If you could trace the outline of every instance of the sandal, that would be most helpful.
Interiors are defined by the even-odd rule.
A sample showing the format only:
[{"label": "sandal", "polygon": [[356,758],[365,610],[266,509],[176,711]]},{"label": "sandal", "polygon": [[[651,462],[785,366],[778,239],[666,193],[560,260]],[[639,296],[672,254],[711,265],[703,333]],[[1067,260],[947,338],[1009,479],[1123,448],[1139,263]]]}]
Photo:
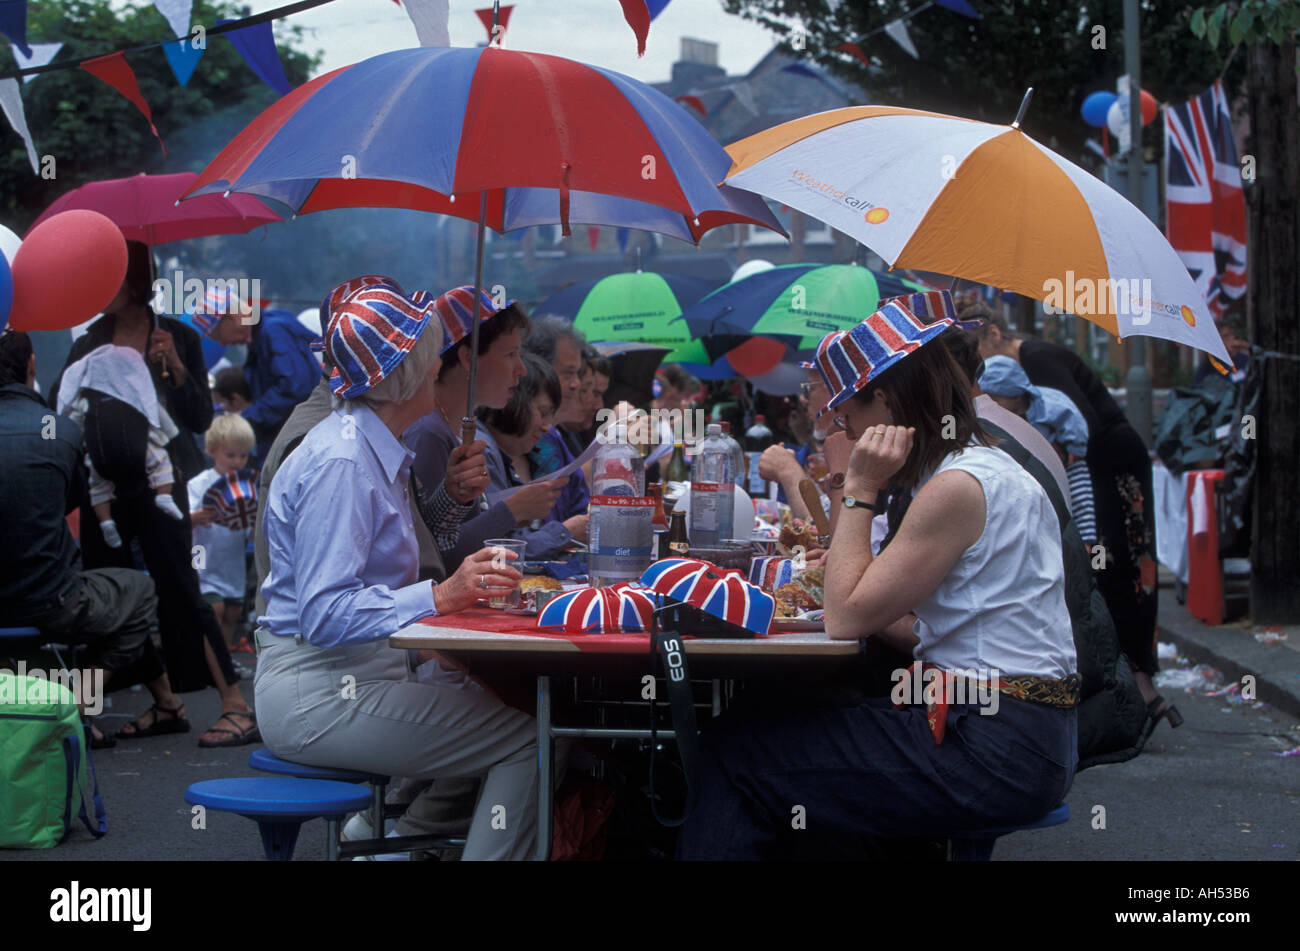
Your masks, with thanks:
[{"label": "sandal", "polygon": [[[188,719],[180,715],[184,707],[183,703],[175,708],[166,708],[154,703],[146,714],[153,713],[153,721],[147,727],[141,727],[134,721],[125,725],[115,736],[120,739],[125,739],[186,733],[191,729]],[[170,718],[165,720],[159,718],[162,713],[170,714]]]},{"label": "sandal", "polygon": [[[230,738],[217,741],[207,741],[200,739],[198,745],[205,748],[236,747],[256,742],[260,742],[261,738],[254,713],[250,712],[233,711],[223,713],[217,721],[227,720],[236,728],[232,730],[215,726],[204,732],[227,734]],[[251,721],[251,725],[248,730],[241,730],[234,717],[245,717]]]},{"label": "sandal", "polygon": [[84,724],[84,728],[87,744],[90,749],[95,750],[114,748],[117,744],[117,738],[101,733],[97,738],[95,735],[97,729],[88,722]]},{"label": "sandal", "polygon": [[1175,706],[1166,703],[1162,696],[1158,695],[1147,705],[1147,720],[1140,735],[1138,745],[1139,749],[1143,748],[1161,719],[1168,719],[1172,729],[1183,725],[1184,719]]}]

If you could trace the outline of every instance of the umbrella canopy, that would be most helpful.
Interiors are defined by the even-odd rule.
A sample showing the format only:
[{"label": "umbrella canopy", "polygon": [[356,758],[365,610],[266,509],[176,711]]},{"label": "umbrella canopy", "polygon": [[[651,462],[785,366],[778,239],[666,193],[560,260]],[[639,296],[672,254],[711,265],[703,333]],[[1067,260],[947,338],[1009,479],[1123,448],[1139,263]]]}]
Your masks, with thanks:
[{"label": "umbrella canopy", "polygon": [[1142,212],[1099,179],[1031,139],[1020,129],[898,107],[866,106],[834,110],[785,123],[729,146],[734,164],[725,180],[794,207],[861,241],[895,267],[918,268],[988,284],[1047,302],[1090,320],[1116,335],[1144,334],[1191,345],[1230,362],[1205,303],[1180,258],[1154,224]]},{"label": "umbrella canopy", "polygon": [[389,52],[325,74],[289,92],[255,119],[202,171],[193,195],[235,190],[278,201],[301,213],[341,207],[404,207],[479,220],[480,198],[485,198],[485,225],[499,232],[543,224],[581,224],[639,228],[695,242],[710,229],[732,223],[755,224],[785,233],[760,197],[718,183],[731,163],[724,150],[688,111],[652,87],[620,74],[553,56],[496,48],[425,47]]},{"label": "umbrella canopy", "polygon": [[641,583],[665,598],[688,604],[726,623],[753,633],[767,634],[774,616],[775,602],[772,596],[746,580],[740,572],[721,568],[701,560],[676,558],[659,560],[643,573]]},{"label": "umbrella canopy", "polygon": [[608,388],[604,396],[605,405],[611,407],[624,400],[638,406],[648,405],[652,398],[652,386],[655,375],[667,352],[666,348],[658,345],[629,342],[598,342],[593,344],[595,349],[610,360],[612,370]]},{"label": "umbrella canopy", "polygon": [[827,333],[851,329],[876,310],[881,300],[913,291],[911,283],[855,265],[792,264],[765,270],[725,285],[683,312],[683,321],[694,336],[704,338],[713,358],[733,351],[738,341],[755,334],[772,339],[798,350],[814,349]]},{"label": "umbrella canopy", "polygon": [[575,327],[593,341],[608,342],[627,341],[666,347],[665,362],[699,362],[707,359],[703,344],[693,338],[687,325],[676,320],[685,308],[697,302],[716,287],[713,282],[695,277],[638,271],[610,275],[597,281],[570,285],[538,305],[537,313],[552,313],[573,318]]},{"label": "umbrella canopy", "polygon": [[178,204],[178,199],[191,188],[199,176],[193,171],[166,175],[145,175],[88,183],[65,194],[53,202],[35,222],[33,229],[50,216],[72,209],[92,210],[104,215],[120,227],[125,238],[153,246],[179,240],[216,235],[246,233],[257,227],[283,220],[258,198],[248,195],[212,195]]},{"label": "umbrella canopy", "polygon": [[538,618],[538,626],[560,628],[570,633],[624,633],[649,631],[651,616],[658,603],[658,595],[638,585],[623,582],[611,586],[600,588],[586,588],[562,594],[548,601]]}]

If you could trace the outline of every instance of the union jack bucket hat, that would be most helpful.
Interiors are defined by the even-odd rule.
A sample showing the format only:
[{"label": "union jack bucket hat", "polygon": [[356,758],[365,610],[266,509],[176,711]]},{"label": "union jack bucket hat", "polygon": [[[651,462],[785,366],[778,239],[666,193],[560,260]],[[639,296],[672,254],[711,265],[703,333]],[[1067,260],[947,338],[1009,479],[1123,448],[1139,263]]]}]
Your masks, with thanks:
[{"label": "union jack bucket hat", "polygon": [[952,317],[943,316],[932,323],[926,323],[904,304],[897,299],[887,303],[851,330],[832,333],[823,338],[817,350],[816,365],[832,395],[826,406],[818,412],[819,416],[845,402],[885,371],[957,323]]},{"label": "union jack bucket hat", "polygon": [[325,351],[329,331],[328,326],[337,307],[353,293],[363,287],[380,283],[387,283],[401,290],[396,281],[383,275],[363,275],[342,282],[334,287],[323,297],[319,310],[323,336],[308,345],[315,352]]},{"label": "union jack bucket hat", "polygon": [[[474,302],[474,285],[466,285],[447,291],[432,302],[443,324],[444,338],[441,352],[445,353],[470,334],[472,325]],[[491,297],[484,291],[480,290],[480,325],[501,311],[516,303],[512,298],[503,307],[497,307]]]},{"label": "union jack bucket hat", "polygon": [[326,348],[335,367],[330,378],[331,392],[343,399],[353,398],[373,388],[395,370],[426,330],[433,315],[432,302],[427,302],[422,305],[407,297],[394,280],[381,277],[370,283],[364,283],[332,303],[325,338]]},{"label": "union jack bucket hat", "polygon": [[195,309],[191,317],[192,323],[198,331],[209,338],[223,317],[241,315],[252,311],[251,304],[245,301],[226,284],[211,285],[205,293],[203,300]]}]

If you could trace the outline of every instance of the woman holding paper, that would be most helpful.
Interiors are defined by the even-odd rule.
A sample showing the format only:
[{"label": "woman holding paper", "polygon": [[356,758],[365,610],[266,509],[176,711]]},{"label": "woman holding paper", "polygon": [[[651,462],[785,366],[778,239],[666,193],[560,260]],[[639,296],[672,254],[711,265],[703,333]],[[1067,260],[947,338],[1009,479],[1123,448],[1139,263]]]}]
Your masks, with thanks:
[{"label": "woman holding paper", "polygon": [[[469,555],[482,548],[485,539],[506,536],[518,526],[546,516],[553,506],[562,485],[551,482],[535,483],[519,489],[508,497],[492,501],[487,495],[465,498],[447,470],[453,450],[460,445],[461,419],[467,415],[469,347],[474,303],[472,285],[448,291],[434,301],[444,332],[440,367],[434,387],[434,411],[416,422],[404,436],[417,455],[411,472],[416,480],[420,512],[442,554],[448,572],[452,572]],[[513,301],[499,308],[486,293],[481,293],[475,408],[504,409],[525,372],[521,354],[522,338],[529,325],[527,317]],[[447,476],[447,493],[430,493]],[[489,457],[500,450],[493,444],[484,451]],[[481,426],[476,442],[488,443]]]},{"label": "woman holding paper", "polygon": [[[529,454],[551,424],[562,396],[559,378],[553,369],[540,358],[530,353],[524,353],[524,362],[526,370],[505,407],[498,410],[479,407],[477,414],[483,425],[490,482],[487,494],[489,501],[503,500],[509,507],[511,499],[527,490],[557,484],[563,488],[569,484],[567,478],[529,485],[533,475]],[[507,535],[527,542],[526,554],[529,559],[542,559],[558,554],[574,539],[585,540],[589,515],[582,513],[562,521],[554,517],[554,507],[543,514],[519,526]]]}]

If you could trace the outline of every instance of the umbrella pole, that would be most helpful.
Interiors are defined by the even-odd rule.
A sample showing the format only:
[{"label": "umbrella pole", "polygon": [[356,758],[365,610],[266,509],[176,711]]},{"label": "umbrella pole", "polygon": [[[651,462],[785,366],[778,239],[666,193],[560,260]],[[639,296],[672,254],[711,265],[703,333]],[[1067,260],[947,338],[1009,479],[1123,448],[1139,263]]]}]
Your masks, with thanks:
[{"label": "umbrella pole", "polygon": [[[151,292],[152,292],[156,282],[156,262],[152,246],[149,246],[149,257],[150,271],[149,275]],[[150,318],[150,331],[157,329],[159,325],[156,311],[153,306],[153,294],[151,293],[148,307]],[[171,375],[164,361],[156,361],[162,363],[161,374],[165,380],[169,380]],[[146,350],[149,344],[146,340]]]},{"label": "umbrella pole", "polygon": [[468,389],[466,409],[461,421],[461,443],[466,444],[474,441],[476,430],[474,415],[480,317],[481,312],[482,278],[486,221],[486,211],[487,191],[480,192],[480,210],[476,246],[476,268],[472,323],[470,333],[470,350],[468,376]]}]

